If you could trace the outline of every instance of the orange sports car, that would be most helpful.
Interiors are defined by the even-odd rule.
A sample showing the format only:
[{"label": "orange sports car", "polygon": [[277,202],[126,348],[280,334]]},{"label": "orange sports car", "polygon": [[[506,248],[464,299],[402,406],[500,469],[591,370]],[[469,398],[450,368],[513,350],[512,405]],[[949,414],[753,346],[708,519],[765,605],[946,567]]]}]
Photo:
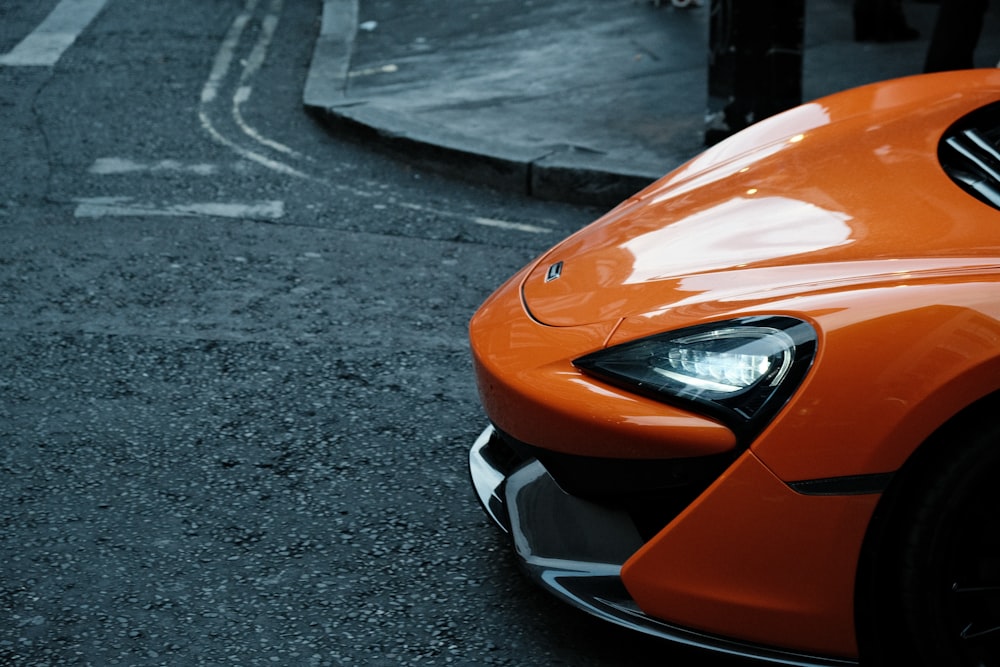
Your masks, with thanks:
[{"label": "orange sports car", "polygon": [[787,665],[884,664],[974,666],[1000,663],[1000,70],[978,70],[920,76],[876,84],[817,100],[759,123],[706,151],[570,237],[520,271],[484,303],[469,325],[480,397],[491,422],[470,451],[473,485],[488,514],[507,532],[528,574],[550,592],[603,619],[664,638]]}]

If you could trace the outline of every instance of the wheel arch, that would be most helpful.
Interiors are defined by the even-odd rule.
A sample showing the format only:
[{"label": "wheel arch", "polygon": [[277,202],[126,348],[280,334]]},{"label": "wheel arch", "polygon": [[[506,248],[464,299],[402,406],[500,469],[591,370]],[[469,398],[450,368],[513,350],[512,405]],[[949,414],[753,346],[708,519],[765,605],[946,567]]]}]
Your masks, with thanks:
[{"label": "wheel arch", "polygon": [[887,567],[889,547],[901,539],[902,527],[897,519],[933,477],[943,462],[955,456],[954,443],[962,440],[965,435],[988,424],[1000,429],[1000,388],[969,404],[950,417],[917,447],[894,474],[873,512],[860,552],[855,589],[855,616],[859,649],[864,664],[879,665],[897,664],[900,657],[898,650],[888,655],[878,637],[884,634],[894,635],[900,632],[898,620],[884,599],[883,590],[887,583],[878,580]]}]

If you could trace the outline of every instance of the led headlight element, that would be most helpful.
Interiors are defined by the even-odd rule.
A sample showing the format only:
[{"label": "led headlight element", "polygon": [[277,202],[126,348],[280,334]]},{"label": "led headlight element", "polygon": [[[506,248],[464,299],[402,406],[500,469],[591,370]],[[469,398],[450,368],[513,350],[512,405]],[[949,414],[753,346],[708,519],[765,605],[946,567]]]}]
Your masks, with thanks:
[{"label": "led headlight element", "polygon": [[790,368],[795,345],[791,339],[779,329],[759,327],[733,327],[704,333],[673,340],[665,357],[651,356],[647,361],[652,371],[671,381],[687,384],[692,388],[725,395],[740,392],[770,376],[769,385],[779,384]]},{"label": "led headlight element", "polygon": [[739,435],[745,437],[756,433],[784,404],[801,381],[812,362],[816,347],[816,333],[807,322],[783,316],[745,318],[709,324],[641,339],[596,352],[576,360],[574,364],[582,370],[629,390],[668,402],[683,403],[721,419]]}]

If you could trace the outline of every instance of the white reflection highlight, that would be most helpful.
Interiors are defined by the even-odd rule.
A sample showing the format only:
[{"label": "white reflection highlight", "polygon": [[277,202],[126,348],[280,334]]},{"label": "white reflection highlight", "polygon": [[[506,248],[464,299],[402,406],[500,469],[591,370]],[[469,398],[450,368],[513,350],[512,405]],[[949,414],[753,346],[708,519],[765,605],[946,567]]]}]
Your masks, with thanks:
[{"label": "white reflection highlight", "polygon": [[638,283],[659,278],[718,270],[818,251],[850,242],[851,228],[847,223],[851,218],[845,213],[827,210],[808,202],[782,197],[763,197],[750,199],[738,197],[633,239],[622,246],[635,257],[632,272],[625,283]]},{"label": "white reflection highlight", "polygon": [[751,167],[784,150],[802,142],[812,130],[829,124],[831,120],[829,111],[825,106],[815,103],[808,103],[759,122],[708,149],[669,175],[661,188],[656,191],[654,202],[663,201],[694,190],[710,183],[722,180],[736,173],[746,173]]}]

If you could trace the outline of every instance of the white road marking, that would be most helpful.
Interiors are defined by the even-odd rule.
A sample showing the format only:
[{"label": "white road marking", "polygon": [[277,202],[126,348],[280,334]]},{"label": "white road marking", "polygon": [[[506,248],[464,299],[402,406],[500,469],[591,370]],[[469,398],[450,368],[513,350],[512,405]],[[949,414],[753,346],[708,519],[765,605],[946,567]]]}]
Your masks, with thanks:
[{"label": "white road marking", "polygon": [[226,137],[217,130],[206,112],[202,109],[199,113],[199,119],[204,129],[214,139],[245,159],[255,162],[271,170],[288,175],[309,180],[317,180],[311,176],[295,168],[251,150],[244,148]]},{"label": "white road marking", "polygon": [[97,159],[88,170],[90,174],[109,175],[148,172],[174,172],[185,173],[202,176],[216,175],[220,170],[216,165],[204,163],[186,164],[176,160],[165,159],[154,162],[139,162],[125,158],[108,157]]},{"label": "white road marking", "polygon": [[27,36],[9,52],[0,56],[0,65],[13,66],[54,66],[63,54],[104,7],[108,0],[61,0],[45,19]]},{"label": "white road marking", "polygon": [[234,19],[213,62],[209,77],[202,89],[201,100],[202,104],[214,101],[217,96],[219,87],[229,70],[238,43],[256,5],[258,0],[247,0],[244,10]]},{"label": "white road marking", "polygon": [[408,203],[398,203],[401,208],[422,212],[429,213],[440,216],[464,220],[480,225],[504,229],[540,234],[552,233],[551,229],[528,224],[483,217],[474,216],[472,217],[458,213],[431,208],[416,204]]},{"label": "white road marking", "polygon": [[239,219],[261,219],[276,220],[284,217],[284,201],[273,200],[250,203],[230,203],[210,202],[178,204],[164,206],[142,203],[134,203],[130,197],[98,197],[77,199],[78,204],[74,212],[75,218],[92,218],[136,216],[187,217],[215,217]]},{"label": "white road marking", "polygon": [[387,73],[396,73],[400,68],[394,64],[388,64],[382,66],[367,68],[348,72],[348,77],[355,78]]},{"label": "white road marking", "polygon": [[254,128],[246,122],[242,114],[242,105],[251,98],[253,90],[250,82],[262,66],[266,59],[268,49],[273,39],[283,6],[283,0],[272,0],[269,14],[264,17],[261,34],[251,53],[244,62],[244,66],[240,76],[239,85],[233,96],[232,105],[232,113],[234,120],[243,133],[257,142],[281,153],[303,159],[312,159],[299,153],[293,149],[281,143],[263,136]]},{"label": "white road marking", "polygon": [[[216,141],[242,157],[277,172],[309,180],[319,180],[294,167],[242,146],[234,140],[224,135],[216,126],[209,113],[210,106],[214,104],[219,96],[221,87],[229,75],[238,46],[258,4],[258,0],[247,0],[244,9],[233,21],[214,59],[209,77],[202,89],[198,114],[199,120],[204,130]],[[232,102],[233,116],[242,132],[257,142],[280,152],[287,152],[275,147],[281,144],[268,141],[255,132],[247,133],[244,128],[250,127],[242,122],[239,106],[250,96],[251,88],[245,83],[264,61],[270,41],[277,23],[277,14],[271,13],[264,20],[260,37],[252,53],[253,63],[249,59],[244,65],[244,71],[234,92]],[[272,12],[281,10],[281,0],[272,0]]]},{"label": "white road marking", "polygon": [[[383,196],[381,192],[366,192],[358,188],[330,182],[305,173],[289,165],[241,146],[217,129],[209,114],[210,109],[218,100],[222,88],[230,74],[242,38],[260,0],[246,0],[243,11],[234,19],[213,61],[209,76],[202,88],[198,113],[203,128],[218,142],[226,146],[240,156],[278,172],[309,180],[325,182],[331,187],[350,191],[359,196]],[[95,218],[115,216],[202,216],[231,218],[276,220],[284,217],[284,201],[273,200],[251,203],[227,203],[211,202],[165,205],[159,205],[135,202],[129,197],[78,198],[75,213],[76,218]],[[231,108],[233,119],[243,134],[269,149],[300,159],[313,160],[310,156],[301,155],[289,147],[262,136],[243,120],[242,107],[253,95],[250,82],[262,67],[277,27],[284,0],[270,0],[269,13],[263,18],[258,39],[248,56],[241,61],[242,71],[232,93]],[[180,172],[209,177],[219,172],[219,167],[211,164],[185,164],[177,160],[139,161],[117,157],[98,158],[88,170],[92,174],[107,175],[149,172]],[[413,204],[399,203],[395,206],[478,225],[535,234],[549,234],[553,230],[535,225],[441,210]],[[60,5],[96,6],[89,20],[94,17],[107,0],[61,0]],[[379,73],[397,71],[397,65],[387,65],[377,69]],[[361,70],[354,75],[374,74],[378,72]]]},{"label": "white road marking", "polygon": [[476,224],[486,226],[532,233],[551,233],[552,230],[528,224],[507,221],[496,219],[481,217],[474,217],[470,220]]}]

